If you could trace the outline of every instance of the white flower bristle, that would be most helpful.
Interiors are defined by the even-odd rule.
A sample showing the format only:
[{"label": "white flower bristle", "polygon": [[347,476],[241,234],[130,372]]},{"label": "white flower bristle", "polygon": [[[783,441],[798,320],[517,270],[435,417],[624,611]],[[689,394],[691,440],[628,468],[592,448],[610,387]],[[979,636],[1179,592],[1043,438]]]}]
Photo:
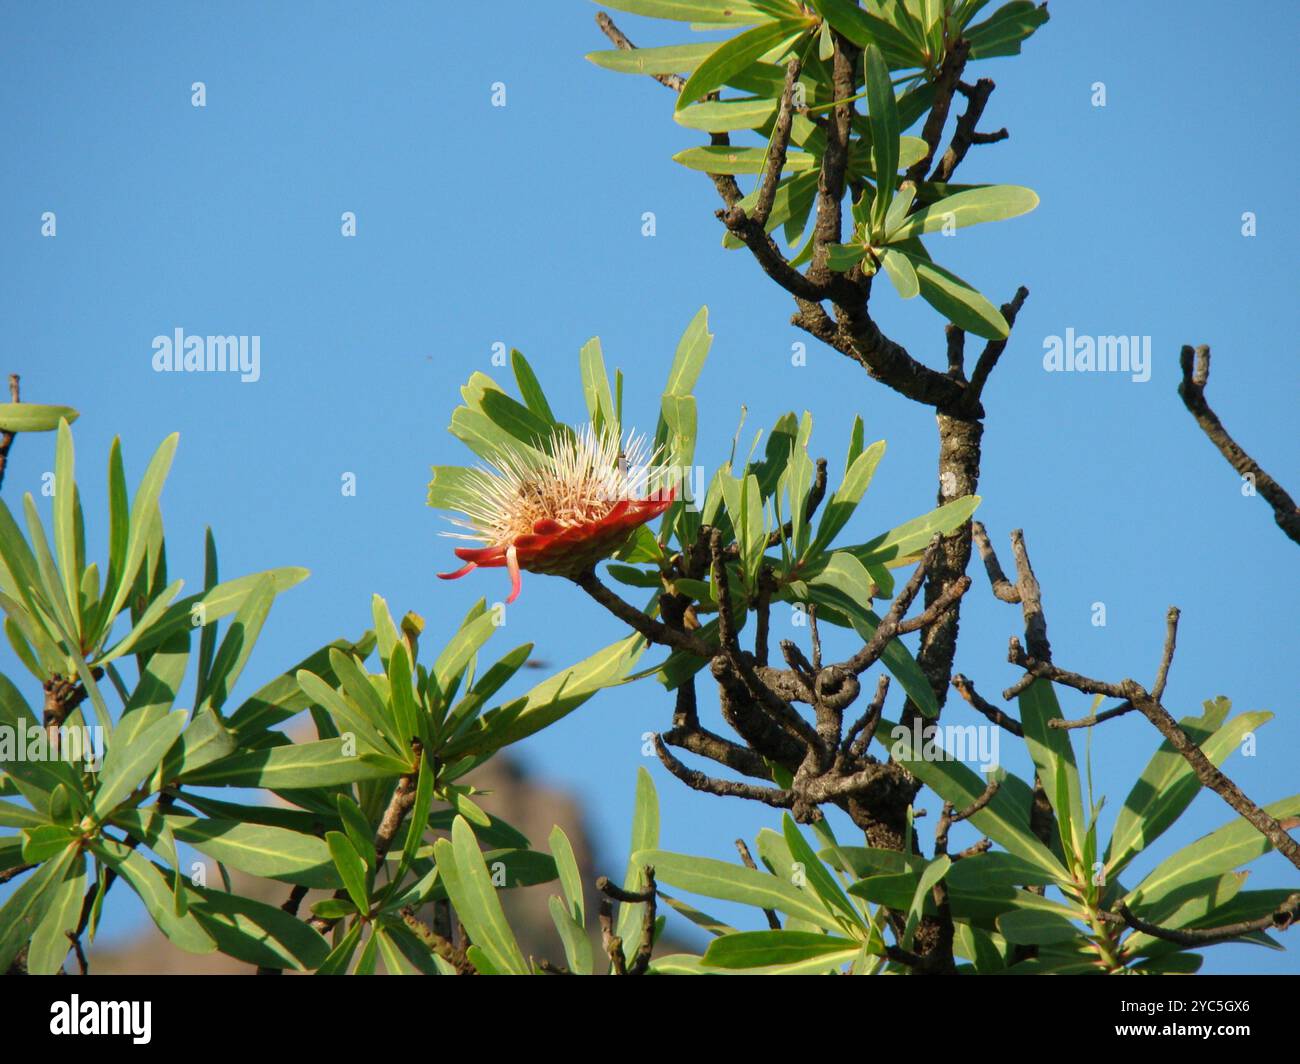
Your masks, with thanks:
[{"label": "white flower bristle", "polygon": [[550,520],[565,528],[601,520],[620,500],[645,498],[656,457],[644,435],[629,434],[625,441],[610,432],[597,433],[590,424],[575,432],[557,429],[551,440],[531,450],[521,449],[498,452],[486,466],[471,470],[473,500],[464,505],[465,520],[452,520],[467,533],[443,533],[456,538],[478,540],[490,545],[507,544],[518,536],[531,533],[539,520]]}]

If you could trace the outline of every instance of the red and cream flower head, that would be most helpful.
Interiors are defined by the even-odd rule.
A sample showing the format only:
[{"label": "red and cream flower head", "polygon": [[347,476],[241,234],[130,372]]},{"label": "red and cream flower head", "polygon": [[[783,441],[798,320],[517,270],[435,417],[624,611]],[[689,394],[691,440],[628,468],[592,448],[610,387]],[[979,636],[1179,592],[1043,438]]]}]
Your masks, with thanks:
[{"label": "red and cream flower head", "polygon": [[467,564],[454,572],[436,574],[443,579],[458,579],[478,567],[507,567],[513,584],[507,603],[513,602],[521,590],[521,570],[572,577],[579,575],[624,546],[635,528],[663,513],[676,497],[672,486],[651,490],[655,458],[644,437],[629,436],[625,445],[616,434],[598,433],[589,425],[577,432],[562,427],[541,447],[499,453],[490,458],[490,468],[471,469],[468,489],[474,500],[463,504],[464,518],[452,522],[469,531],[444,535],[484,542],[484,547],[458,547],[454,553]]}]

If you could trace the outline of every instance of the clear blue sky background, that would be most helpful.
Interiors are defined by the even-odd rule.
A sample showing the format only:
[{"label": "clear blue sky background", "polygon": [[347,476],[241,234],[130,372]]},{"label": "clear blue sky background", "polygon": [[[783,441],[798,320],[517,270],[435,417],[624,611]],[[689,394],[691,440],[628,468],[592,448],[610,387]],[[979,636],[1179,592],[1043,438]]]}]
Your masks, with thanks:
[{"label": "clear blue sky background", "polygon": [[[428,617],[431,644],[481,595],[503,597],[500,571],[446,585],[432,575],[451,564],[442,519],[424,505],[429,466],[468,457],[445,428],[460,385],[500,340],[528,354],[564,415],[580,415],[576,351],[593,334],[627,375],[629,420],[649,428],[677,336],[702,303],[717,338],[700,386],[703,462],[722,462],[743,402],[755,428],[790,409],[816,412],[815,446],[838,475],[853,415],[890,450],[848,534],[856,542],[933,506],[936,444],[932,414],[879,387],[841,356],[810,342],[807,367],[791,367],[790,305],[743,254],[721,250],[713,188],[669,159],[701,138],[671,122],[671,95],[652,82],[597,70],[582,55],[604,45],[588,2],[477,4],[6,4],[0,14],[0,224],[5,371],[21,372],[25,399],[68,403],[83,411],[75,430],[93,541],[104,542],[103,464],[112,435],[122,434],[132,482],[166,433],[183,433],[164,503],[173,573],[200,581],[202,527],[215,526],[225,577],[288,563],[310,567],[312,579],[281,598],[245,675],[260,683],[326,641],[367,628],[371,593]],[[980,64],[999,83],[984,125],[1012,129],[1009,142],[972,151],[963,178],[1032,185],[1043,205],[1024,220],[967,231],[939,248],[945,262],[1000,303],[1022,282],[1033,292],[988,391],[981,516],[999,544],[1023,526],[1041,582],[1057,661],[1086,673],[1151,680],[1171,602],[1184,612],[1167,704],[1186,714],[1215,694],[1276,713],[1251,760],[1234,755],[1229,769],[1253,798],[1270,801],[1297,791],[1296,554],[1261,499],[1242,498],[1238,479],[1196,428],[1175,394],[1180,344],[1214,344],[1211,400],[1237,438],[1276,476],[1300,490],[1295,427],[1294,247],[1295,110],[1282,82],[1296,48],[1297,8],[1275,1],[1225,16],[1221,3],[1122,3],[1060,4],[1021,57]],[[649,764],[661,790],[665,847],[729,858],[733,839],[777,822],[767,811],[686,791],[642,753],[642,733],[668,727],[671,704],[654,683],[611,691],[519,750],[529,766],[583,798],[603,853],[622,861],[637,765]],[[620,627],[564,582],[529,578],[498,647],[535,638],[539,657],[564,665],[620,637]],[[259,383],[151,371],[151,338],[176,329],[262,336]],[[1043,337],[1076,332],[1152,336],[1152,380],[1043,372]],[[990,597],[977,572],[956,664],[990,696],[1016,678],[1004,655],[1020,614]],[[1153,729],[1135,715],[1104,727],[1092,746],[1096,781],[1113,814],[1157,743]],[[904,306],[885,286],[873,304],[881,326],[934,366],[943,362],[942,322],[919,300]],[[11,503],[53,466],[51,437],[19,439],[4,486]],[[1286,955],[1235,946],[1212,949],[1205,970],[1297,971],[1297,942]],[[1231,817],[1219,798],[1206,794],[1155,849],[1161,857]],[[1295,872],[1274,853],[1253,865],[1252,887],[1295,885]],[[653,44],[683,38],[628,15],[620,20],[634,40]],[[340,212],[357,212],[359,236],[340,237]],[[41,212],[57,212],[58,238],[41,238]],[[190,84],[206,82],[207,108],[191,107]],[[1258,236],[1241,236],[1242,212],[1257,213]],[[641,212],[656,212],[657,236],[641,236]],[[508,106],[489,105],[495,81],[507,85]],[[357,474],[356,498],[340,494],[344,471]],[[116,924],[138,916],[121,891]],[[1095,601],[1107,604],[1107,627],[1090,623]],[[1091,106],[1096,81],[1106,83],[1107,107]],[[1065,696],[1066,715],[1082,715],[1086,700]],[[974,719],[958,699],[950,719]]]}]

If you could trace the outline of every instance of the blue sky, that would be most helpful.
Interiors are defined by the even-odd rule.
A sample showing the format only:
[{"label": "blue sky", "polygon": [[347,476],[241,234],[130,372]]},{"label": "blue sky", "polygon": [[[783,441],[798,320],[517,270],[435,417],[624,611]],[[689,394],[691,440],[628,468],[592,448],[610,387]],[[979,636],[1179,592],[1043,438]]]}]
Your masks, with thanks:
[{"label": "blue sky", "polygon": [[[605,45],[588,2],[552,3],[6,5],[0,13],[0,228],[6,349],[0,372],[21,372],[25,399],[71,404],[92,541],[104,542],[103,468],[111,436],[121,433],[132,481],[165,434],[183,434],[164,500],[171,569],[198,583],[203,525],[215,527],[224,577],[294,563],[314,575],[279,601],[245,676],[260,683],[326,641],[367,628],[371,593],[428,618],[433,642],[481,595],[504,597],[499,571],[447,584],[432,577],[451,562],[442,519],[424,505],[429,466],[468,458],[445,428],[459,385],[503,342],[528,354],[562,415],[580,416],[576,351],[593,334],[627,377],[628,421],[650,425],[677,336],[703,303],[717,339],[700,385],[702,462],[723,462],[743,404],[751,431],[789,410],[815,412],[814,448],[838,475],[854,414],[890,449],[845,539],[858,542],[934,505],[934,417],[876,384],[842,357],[809,341],[807,366],[791,366],[790,306],[743,253],[723,251],[710,182],[669,159],[701,138],[671,121],[672,96],[652,82],[597,70],[582,55]],[[1022,220],[965,231],[942,248],[944,262],[999,303],[1024,282],[1032,293],[988,390],[981,516],[1005,554],[1009,529],[1025,528],[1059,664],[1087,673],[1151,681],[1169,604],[1184,614],[1166,703],[1183,715],[1222,693],[1240,710],[1273,709],[1254,758],[1232,757],[1229,771],[1260,802],[1293,794],[1300,729],[1294,676],[1296,551],[1197,429],[1175,394],[1179,345],[1208,341],[1216,352],[1209,399],[1237,438],[1276,477],[1300,490],[1294,422],[1297,370],[1291,321],[1297,217],[1286,175],[1293,169],[1297,119],[1278,72],[1289,69],[1298,16],[1291,3],[1252,4],[1252,18],[1225,17],[1221,3],[1122,3],[1060,4],[1021,56],[980,65],[998,84],[984,126],[1011,128],[1011,140],[971,152],[962,179],[1031,185],[1043,204]],[[666,848],[729,858],[734,838],[777,823],[767,810],[687,792],[642,752],[642,733],[668,727],[672,706],[654,683],[610,691],[519,750],[529,767],[584,798],[600,847],[614,861],[625,849],[636,766],[649,765],[660,787]],[[620,637],[620,627],[564,582],[534,576],[510,614],[500,649],[533,638],[539,658],[565,665]],[[956,665],[990,697],[1016,677],[1004,654],[1021,621],[974,572]],[[153,373],[151,340],[174,331],[261,336],[261,380]],[[1152,378],[1043,372],[1043,340],[1067,331],[1152,337]],[[1157,743],[1153,729],[1134,715],[1104,727],[1092,742],[1095,779],[1113,814]],[[872,306],[882,328],[934,366],[943,362],[942,323],[930,308],[881,288]],[[53,466],[51,437],[18,440],[3,489],[11,502]],[[1286,955],[1234,946],[1211,949],[1204,971],[1297,971],[1295,942]],[[1226,821],[1231,811],[1211,794],[1154,848],[1158,858]],[[1254,864],[1250,887],[1294,885],[1294,870],[1274,853]],[[638,43],[667,43],[686,34],[627,16],[619,22]],[[340,236],[341,212],[356,211],[358,236]],[[57,213],[57,238],[40,236],[44,211]],[[191,106],[192,82],[206,83],[207,107]],[[1063,697],[1067,716],[1086,712],[1084,697]],[[492,83],[506,84],[507,106],[491,107]],[[356,473],[357,496],[341,495],[342,473]],[[644,211],[656,213],[656,236],[640,235]],[[1106,603],[1107,626],[1094,627],[1092,603]],[[1245,211],[1256,214],[1257,236],[1241,235]],[[1093,107],[1094,82],[1105,83],[1106,107]],[[974,721],[958,699],[950,719]],[[6,647],[0,669],[20,674]]]}]

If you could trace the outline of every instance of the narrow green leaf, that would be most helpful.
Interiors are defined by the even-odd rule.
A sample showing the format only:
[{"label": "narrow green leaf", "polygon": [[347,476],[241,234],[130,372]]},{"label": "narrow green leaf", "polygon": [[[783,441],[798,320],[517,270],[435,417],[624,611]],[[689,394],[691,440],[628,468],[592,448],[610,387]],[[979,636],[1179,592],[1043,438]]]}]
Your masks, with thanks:
[{"label": "narrow green leaf", "polygon": [[879,47],[873,42],[864,48],[865,82],[872,135],[872,146],[876,192],[872,207],[872,231],[883,228],[884,219],[893,197],[899,163],[900,122],[888,65]]},{"label": "narrow green leaf", "polygon": [[933,263],[912,257],[912,263],[917,275],[922,297],[956,326],[985,339],[996,340],[1007,339],[1009,327],[1000,311],[982,295],[959,277]]},{"label": "narrow green leaf", "polygon": [[7,971],[21,948],[27,944],[45,917],[58,902],[58,888],[80,850],[69,845],[58,858],[46,862],[18,886],[0,909],[0,970]]},{"label": "narrow green leaf", "polygon": [[[634,859],[639,851],[655,849],[659,844],[660,819],[658,800],[652,777],[644,767],[638,767],[629,858],[623,882],[624,890],[635,891],[646,890],[643,874],[644,865]],[[630,957],[639,938],[645,903],[620,903],[616,934],[623,939],[625,954]]]},{"label": "narrow green leaf", "polygon": [[521,395],[527,408],[544,421],[554,425],[555,419],[540,383],[531,366],[521,352],[512,349],[511,354],[512,369]]},{"label": "narrow green leaf", "polygon": [[809,23],[780,20],[764,24],[738,34],[724,42],[697,66],[681,90],[676,107],[679,111],[726,84],[737,75],[769,53],[782,54],[809,31]]},{"label": "narrow green leaf", "polygon": [[495,970],[524,975],[529,969],[507,922],[472,829],[467,821],[459,817],[452,824],[452,841],[440,840],[435,844],[435,860],[453,906],[476,946],[486,954]]},{"label": "narrow green leaf", "polygon": [[119,803],[129,796],[143,781],[147,780],[184,728],[188,715],[185,710],[175,710],[145,728],[133,742],[111,741],[100,775],[92,806],[93,815],[99,820],[105,819]]},{"label": "narrow green leaf", "polygon": [[759,909],[770,908],[831,931],[840,930],[837,921],[820,904],[812,893],[800,889],[773,875],[713,859],[687,856],[660,850],[648,850],[632,855],[635,861],[655,867],[657,880],[703,896],[749,905]]},{"label": "narrow green leaf", "polygon": [[155,924],[172,943],[186,952],[201,954],[215,951],[216,945],[191,912],[177,916],[168,877],[160,869],[141,854],[114,840],[101,836],[92,845],[93,850],[124,879],[141,899]]},{"label": "narrow green leaf", "polygon": [[54,895],[49,907],[32,936],[27,958],[27,972],[33,975],[52,975],[60,972],[71,945],[68,935],[76,931],[86,889],[86,860],[79,850],[58,884],[51,888]]},{"label": "narrow green leaf", "polygon": [[920,293],[919,279],[910,259],[904,254],[893,248],[885,248],[881,256],[881,263],[885,271],[901,298],[910,299]]},{"label": "narrow green leaf", "polygon": [[714,24],[756,22],[764,18],[747,0],[609,0],[604,7],[657,18],[681,21]]},{"label": "narrow green leaf", "polygon": [[325,840],[336,870],[343,883],[348,895],[361,913],[369,912],[369,871],[365,861],[346,834],[335,831],[326,832]]},{"label": "narrow green leaf", "polygon": [[716,42],[706,42],[643,48],[602,50],[588,53],[585,58],[599,67],[616,72],[645,75],[680,74],[689,73],[696,69],[704,59],[716,49]]},{"label": "narrow green leaf", "polygon": [[1013,218],[1028,213],[1038,205],[1040,199],[1030,188],[1008,185],[994,185],[974,188],[940,199],[903,219],[893,231],[886,232],[889,242],[896,243],[925,234],[961,228],[972,225]]},{"label": "narrow green leaf", "polygon": [[79,416],[78,411],[66,406],[35,404],[25,403],[0,403],[0,431],[15,433],[26,432],[43,432],[56,430],[61,422],[74,423]]},{"label": "narrow green leaf", "polygon": [[275,906],[220,890],[194,888],[200,898],[189,903],[191,911],[204,929],[215,941],[220,952],[246,963],[264,967],[310,971],[322,966],[330,953],[329,943],[307,923]]},{"label": "narrow green leaf", "polygon": [[259,787],[274,790],[320,787],[402,775],[409,767],[393,758],[351,752],[340,737],[313,742],[293,744],[235,754],[191,774],[187,782],[195,786]]},{"label": "narrow green leaf", "polygon": [[811,932],[787,930],[749,931],[717,937],[711,942],[701,960],[703,966],[737,970],[820,960],[829,968],[838,964],[842,955],[856,950],[860,946],[855,940]]},{"label": "narrow green leaf", "polygon": [[221,863],[251,875],[330,890],[341,884],[331,864],[331,851],[320,838],[274,826],[215,818],[202,818],[169,813],[166,819],[176,838]]}]

